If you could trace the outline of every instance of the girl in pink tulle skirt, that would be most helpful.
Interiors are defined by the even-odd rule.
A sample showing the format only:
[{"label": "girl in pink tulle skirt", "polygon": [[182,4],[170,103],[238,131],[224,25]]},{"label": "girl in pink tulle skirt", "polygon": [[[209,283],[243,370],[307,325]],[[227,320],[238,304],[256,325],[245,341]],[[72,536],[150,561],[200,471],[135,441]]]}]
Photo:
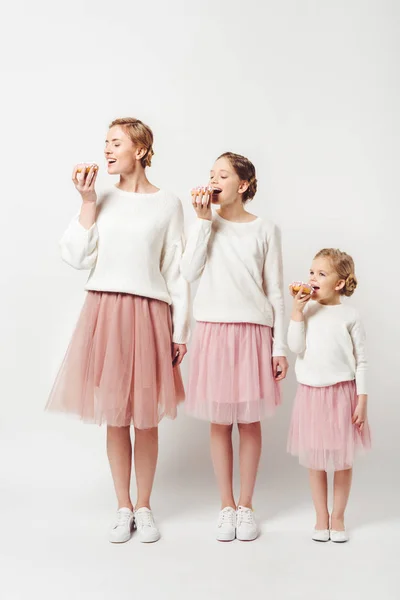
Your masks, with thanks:
[{"label": "girl in pink tulle skirt", "polygon": [[[309,469],[311,490],[316,512],[316,523],[312,538],[318,541],[346,542],[348,538],[344,522],[344,515],[350,491],[354,456],[369,449],[371,445],[370,431],[367,419],[367,386],[366,377],[367,367],[364,329],[357,311],[352,307],[341,302],[342,296],[352,296],[357,284],[353,259],[345,253],[335,249],[323,249],[315,256],[310,272],[309,284],[312,288],[312,293],[305,293],[302,285],[298,291],[290,287],[293,298],[293,308],[288,335],[289,348],[297,355],[296,374],[299,384],[294,404],[288,440],[288,451],[299,458],[299,463]],[[332,512],[329,516],[327,501],[327,471],[334,471],[334,499]]]},{"label": "girl in pink tulle skirt", "polygon": [[[119,184],[96,196],[95,185],[98,169],[96,165],[77,164],[73,173],[73,181],[82,199],[81,211],[71,223],[61,241],[62,258],[75,269],[91,269],[86,286],[87,297],[70,344],[49,398],[47,409],[72,414],[86,422],[107,425],[107,450],[118,503],[117,517],[109,535],[110,542],[126,542],[130,537],[135,523],[141,542],[155,542],[160,537],[150,507],[150,498],[156,466],[158,447],[158,423],[165,416],[175,419],[178,404],[185,398],[179,366],[186,351],[189,316],[189,287],[180,274],[180,264],[183,248],[183,210],[180,202],[174,195],[153,186],[146,177],[145,168],[151,164],[153,136],[149,127],[136,119],[127,118],[114,121],[109,128],[105,151],[108,173],[120,176]],[[137,500],[134,513],[130,491],[132,448],[130,433],[131,424],[135,430],[134,458],[137,487]]]},{"label": "girl in pink tulle skirt", "polygon": [[[211,452],[221,497],[221,508],[217,530],[217,540],[228,541],[235,539],[250,540],[257,538],[257,527],[252,509],[253,494],[261,449],[261,420],[274,414],[280,399],[279,381],[285,377],[287,369],[284,339],[281,252],[276,228],[270,221],[255,216],[245,210],[245,204],[254,197],[257,187],[255,168],[246,157],[226,152],[214,163],[208,188],[198,188],[192,191],[193,205],[198,218],[190,234],[181,265],[182,274],[190,282],[200,279],[194,305],[194,315],[197,322],[191,348],[190,371],[185,407],[188,415],[211,422]],[[237,504],[234,498],[232,476],[233,463],[232,430],[234,425],[238,426],[240,438],[240,496]],[[213,203],[219,205],[219,210],[213,214],[211,207]]]}]

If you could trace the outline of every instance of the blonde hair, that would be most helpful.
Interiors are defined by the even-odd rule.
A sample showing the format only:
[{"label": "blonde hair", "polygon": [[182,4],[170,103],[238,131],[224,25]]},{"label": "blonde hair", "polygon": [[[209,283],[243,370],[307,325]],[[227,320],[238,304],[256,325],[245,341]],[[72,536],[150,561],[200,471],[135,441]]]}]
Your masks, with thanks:
[{"label": "blonde hair", "polygon": [[230,152],[226,152],[219,156],[217,160],[221,158],[227,158],[241,181],[246,181],[249,185],[248,189],[243,194],[243,204],[253,199],[257,191],[257,181],[255,168],[252,162],[244,156]]},{"label": "blonde hair", "polygon": [[153,133],[149,126],[146,125],[138,119],[128,117],[126,118],[119,118],[114,120],[108,127],[119,126],[123,127],[129,137],[134,144],[142,147],[147,150],[145,154],[141,159],[141,164],[144,168],[151,165],[151,161],[154,154],[153,147]]},{"label": "blonde hair", "polygon": [[354,292],[358,284],[355,274],[355,266],[353,258],[346,253],[334,248],[327,248],[321,250],[316,254],[315,258],[329,258],[339,278],[345,281],[344,287],[340,290],[340,294],[350,297]]}]

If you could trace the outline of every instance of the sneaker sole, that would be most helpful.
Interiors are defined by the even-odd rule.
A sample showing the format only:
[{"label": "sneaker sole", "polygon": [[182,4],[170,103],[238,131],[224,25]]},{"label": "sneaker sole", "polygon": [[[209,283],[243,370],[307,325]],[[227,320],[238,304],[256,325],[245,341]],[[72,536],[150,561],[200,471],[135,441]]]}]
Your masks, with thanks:
[{"label": "sneaker sole", "polygon": [[139,537],[139,541],[142,543],[154,543],[160,540],[161,536],[159,535],[149,538],[143,539]]},{"label": "sneaker sole", "polygon": [[222,542],[231,542],[235,540],[237,538],[235,537],[220,537],[220,536],[216,538],[217,541]]},{"label": "sneaker sole", "polygon": [[254,541],[259,537],[258,534],[254,537],[248,538],[239,537],[235,538],[239,540],[239,541],[246,542]]},{"label": "sneaker sole", "polygon": [[130,536],[123,539],[115,540],[109,538],[109,542],[115,544],[120,544],[125,543],[130,540],[132,536],[130,534]]}]

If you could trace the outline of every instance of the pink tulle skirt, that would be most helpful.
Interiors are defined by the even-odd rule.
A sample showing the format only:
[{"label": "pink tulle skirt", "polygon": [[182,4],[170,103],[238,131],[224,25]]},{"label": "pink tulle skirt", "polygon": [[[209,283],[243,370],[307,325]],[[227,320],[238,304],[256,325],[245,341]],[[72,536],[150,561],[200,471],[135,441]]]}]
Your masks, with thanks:
[{"label": "pink tulle skirt", "polygon": [[128,426],[132,423],[139,429],[155,427],[164,415],[175,419],[178,403],[184,400],[184,390],[179,367],[172,367],[171,348],[171,318],[170,307],[163,301],[126,294],[99,292],[88,292],[87,297],[70,344],[54,385],[46,408],[53,411],[61,411],[77,415],[84,421],[99,424],[106,423],[111,426]]},{"label": "pink tulle skirt", "polygon": [[300,464],[311,469],[327,471],[335,471],[348,469],[352,467],[355,454],[370,449],[371,445],[371,438],[369,426],[366,421],[361,432],[357,426],[352,424],[352,416],[357,404],[356,386],[354,381],[346,381],[332,386],[324,387],[312,387],[300,384],[295,398],[288,439],[288,452],[299,457]]},{"label": "pink tulle skirt", "polygon": [[257,422],[266,417],[274,414],[276,406],[280,404],[280,388],[273,375],[272,364],[272,343],[271,328],[255,324],[241,323],[220,323],[198,322],[195,329],[191,349],[189,382],[185,407],[189,415],[215,423],[221,424],[248,423]]}]

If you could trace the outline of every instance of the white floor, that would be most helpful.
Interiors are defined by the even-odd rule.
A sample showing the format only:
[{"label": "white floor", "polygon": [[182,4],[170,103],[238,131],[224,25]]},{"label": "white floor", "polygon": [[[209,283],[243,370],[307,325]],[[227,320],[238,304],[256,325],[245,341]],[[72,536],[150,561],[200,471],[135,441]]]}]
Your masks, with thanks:
[{"label": "white floor", "polygon": [[195,600],[262,598],[277,600],[305,599],[344,600],[370,599],[399,600],[398,538],[400,534],[399,497],[389,488],[366,492],[369,480],[368,470],[361,469],[355,480],[348,517],[352,537],[350,543],[343,545],[314,543],[309,539],[313,520],[305,473],[294,465],[284,475],[273,471],[267,461],[261,468],[255,509],[262,525],[262,536],[253,543],[217,543],[213,537],[218,508],[218,501],[207,461],[188,470],[170,458],[169,470],[160,457],[160,473],[156,482],[153,506],[163,537],[157,544],[142,545],[135,536],[124,545],[113,545],[107,542],[107,529],[113,517],[114,500],[105,456],[98,450],[104,443],[97,430],[87,437],[83,448],[81,435],[55,433],[50,427],[41,432],[12,434],[3,432],[0,442],[1,469],[0,510],[1,535],[0,540],[1,600],[24,600],[28,598],[82,600],[130,599],[142,596],[152,600],[169,600],[186,597]]}]

